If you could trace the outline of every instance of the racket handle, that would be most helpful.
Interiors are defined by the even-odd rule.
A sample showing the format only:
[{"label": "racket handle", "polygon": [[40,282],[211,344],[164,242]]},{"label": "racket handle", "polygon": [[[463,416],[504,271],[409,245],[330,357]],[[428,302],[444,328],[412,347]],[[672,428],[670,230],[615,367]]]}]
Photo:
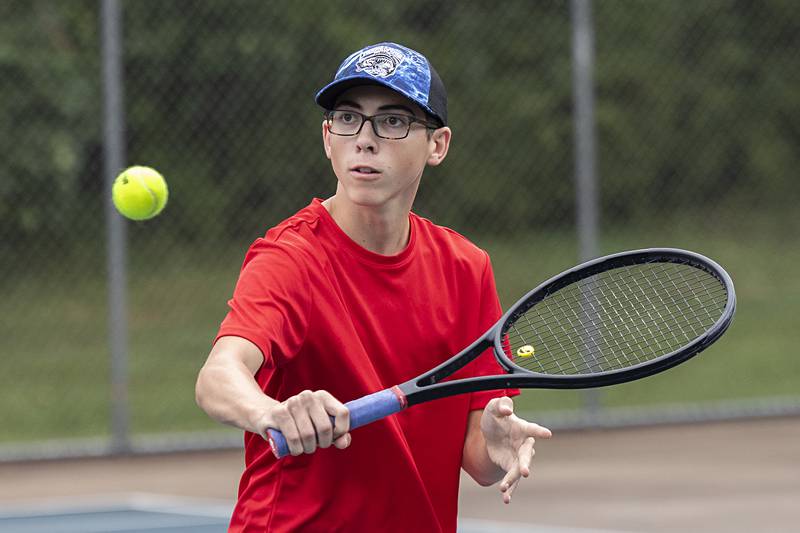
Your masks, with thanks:
[{"label": "racket handle", "polygon": [[[351,401],[345,404],[349,411],[350,417],[350,430],[360,427],[398,412],[407,406],[405,395],[396,386]],[[279,430],[268,428],[268,441],[276,458],[280,459],[289,454],[289,449],[285,438]],[[331,422],[334,423],[334,417],[331,417]]]}]

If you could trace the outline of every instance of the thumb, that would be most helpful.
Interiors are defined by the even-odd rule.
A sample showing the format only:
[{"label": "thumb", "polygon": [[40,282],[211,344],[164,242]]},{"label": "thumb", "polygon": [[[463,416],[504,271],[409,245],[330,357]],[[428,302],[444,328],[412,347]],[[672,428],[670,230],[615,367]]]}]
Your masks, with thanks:
[{"label": "thumb", "polygon": [[544,439],[548,439],[552,437],[552,431],[545,427],[535,423],[531,422],[527,422],[526,427],[526,434],[532,437]]},{"label": "thumb", "polygon": [[513,402],[510,397],[505,396],[500,398],[494,398],[487,404],[486,409],[491,415],[498,417],[506,417],[513,414]]}]

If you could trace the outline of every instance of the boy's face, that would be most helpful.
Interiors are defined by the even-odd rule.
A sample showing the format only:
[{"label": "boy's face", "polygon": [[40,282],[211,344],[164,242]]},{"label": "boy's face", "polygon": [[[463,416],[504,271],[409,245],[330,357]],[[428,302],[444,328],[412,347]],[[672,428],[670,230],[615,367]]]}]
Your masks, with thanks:
[{"label": "boy's face", "polygon": [[[366,121],[357,135],[345,136],[333,134],[326,119],[322,128],[325,152],[331,163],[338,180],[337,195],[344,194],[349,201],[356,205],[378,207],[393,205],[404,210],[411,208],[425,165],[438,165],[445,157],[449,146],[450,128],[439,128],[429,135],[427,129],[418,123],[412,124],[407,137],[402,139],[385,139],[377,136],[370,121]],[[426,119],[424,112],[414,103],[395,92],[379,86],[365,85],[346,90],[338,99],[335,109],[353,111],[369,116],[382,113],[409,115],[422,120]],[[349,119],[361,120],[358,115],[351,115]]]}]

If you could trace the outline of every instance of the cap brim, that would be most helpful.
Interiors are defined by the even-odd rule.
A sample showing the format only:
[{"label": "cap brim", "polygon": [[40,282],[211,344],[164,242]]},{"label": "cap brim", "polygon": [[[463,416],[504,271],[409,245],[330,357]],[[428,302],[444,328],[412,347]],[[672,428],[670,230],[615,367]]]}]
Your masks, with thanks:
[{"label": "cap brim", "polygon": [[397,92],[394,88],[384,83],[381,83],[371,77],[365,76],[350,76],[352,77],[342,78],[332,82],[321,89],[317,94],[315,98],[316,103],[325,109],[329,110],[333,108],[339,95],[345,91],[351,88],[362,85],[373,85],[384,86]]},{"label": "cap brim", "polygon": [[314,101],[323,108],[327,110],[333,109],[339,96],[345,91],[356,86],[369,85],[373,85],[385,87],[404,97],[443,123],[441,117],[428,106],[420,103],[387,82],[383,82],[373,77],[365,75],[356,75],[342,78],[332,82],[321,89],[317,94]]}]

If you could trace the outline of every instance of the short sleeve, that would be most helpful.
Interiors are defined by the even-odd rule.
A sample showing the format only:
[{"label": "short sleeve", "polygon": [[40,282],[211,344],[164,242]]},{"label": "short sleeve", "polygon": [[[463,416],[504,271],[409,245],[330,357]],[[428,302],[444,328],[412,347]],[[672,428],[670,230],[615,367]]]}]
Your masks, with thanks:
[{"label": "short sleeve", "polygon": [[216,339],[225,336],[240,336],[252,342],[263,352],[265,366],[281,367],[297,353],[305,338],[308,327],[308,317],[311,299],[308,266],[297,259],[298,253],[292,251],[288,246],[258,238],[247,252],[232,298],[228,302],[229,310],[219,329]]},{"label": "short sleeve", "polygon": [[[502,310],[497,292],[492,266],[489,256],[484,251],[485,261],[481,282],[480,305],[480,333],[483,333],[499,320],[502,315]],[[491,348],[476,358],[473,376],[488,375],[494,375],[504,373],[504,371],[495,358]],[[491,399],[504,396],[516,396],[521,392],[517,389],[480,391],[471,393],[470,410],[482,410]]]}]

